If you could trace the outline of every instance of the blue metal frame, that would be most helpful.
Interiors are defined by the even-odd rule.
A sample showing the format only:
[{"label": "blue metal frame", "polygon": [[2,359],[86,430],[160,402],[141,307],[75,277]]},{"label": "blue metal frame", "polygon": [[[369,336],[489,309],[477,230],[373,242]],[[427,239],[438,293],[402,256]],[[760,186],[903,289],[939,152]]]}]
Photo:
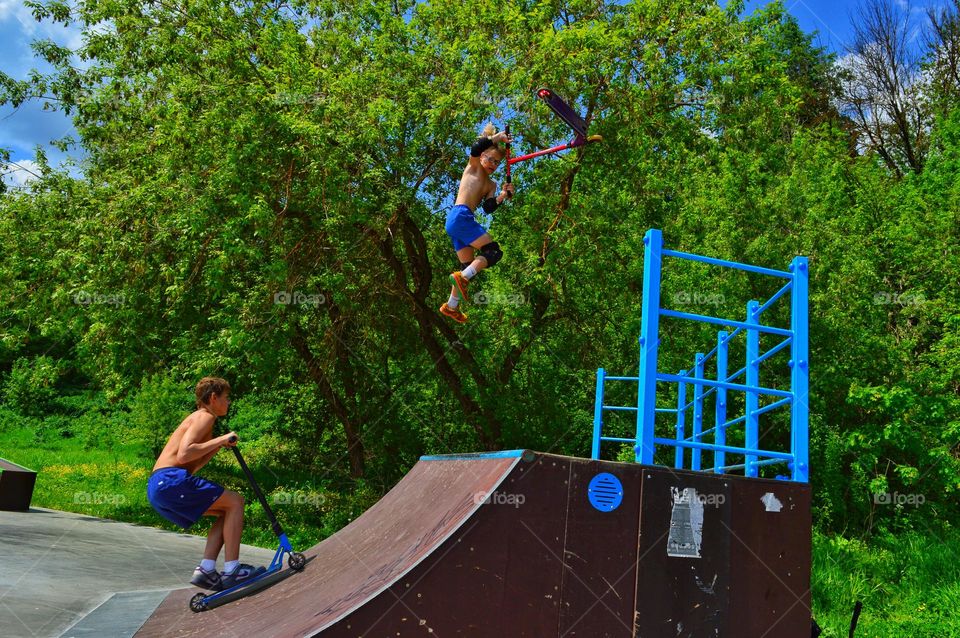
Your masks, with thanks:
[{"label": "blue metal frame", "polygon": [[[637,463],[653,464],[657,445],[675,446],[674,463],[679,470],[685,467],[685,449],[691,449],[689,469],[701,470],[703,451],[713,452],[712,471],[718,473],[740,470],[747,476],[756,477],[761,466],[786,462],[793,481],[809,482],[809,407],[808,263],[806,257],[795,257],[788,272],[665,249],[661,230],[649,229],[644,238],[645,249],[639,368],[637,377],[608,376],[602,367],[597,374],[593,430],[592,458],[599,460],[602,442],[633,443]],[[747,303],[745,320],[715,317],[661,308],[662,257],[673,257],[787,280],[786,284],[762,304],[754,299]],[[697,353],[691,368],[674,374],[658,372],[659,326],[661,317],[700,322],[734,329],[730,332],[718,330],[716,347],[706,354]],[[759,416],[788,405],[790,409],[790,451],[765,450],[760,447]],[[761,386],[761,365],[788,347],[790,351],[790,390],[782,390]],[[603,436],[603,411],[636,411],[636,435],[634,439]],[[638,383],[637,407],[605,405],[603,399],[606,381],[628,381]],[[786,329],[762,324],[761,316],[779,300],[786,297],[790,304],[790,328]],[[730,343],[741,333],[745,335],[746,365],[732,374],[727,372]],[[677,384],[677,408],[656,407],[657,382]],[[655,435],[655,420],[658,413],[675,413],[675,439],[662,438]],[[729,392],[742,392],[745,398],[745,413],[728,421],[728,396]],[[714,427],[704,430],[703,413],[704,400],[715,392]],[[743,423],[743,446],[730,445],[727,440],[728,429]],[[761,354],[760,338],[763,333],[783,337],[776,345]],[[705,379],[704,366],[716,354],[717,379]],[[686,412],[693,407],[692,435],[686,436]],[[743,456],[743,463],[727,464],[727,454]],[[687,385],[693,385],[693,400],[687,403]],[[761,406],[762,395],[777,399]],[[704,442],[704,436],[713,433],[713,443]],[[741,375],[745,376],[744,383],[734,383]]]}]

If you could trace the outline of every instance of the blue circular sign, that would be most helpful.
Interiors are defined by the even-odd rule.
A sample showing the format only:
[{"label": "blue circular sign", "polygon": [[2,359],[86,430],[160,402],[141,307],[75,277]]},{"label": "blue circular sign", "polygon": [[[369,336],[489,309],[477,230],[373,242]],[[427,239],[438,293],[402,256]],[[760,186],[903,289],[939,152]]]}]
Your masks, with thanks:
[{"label": "blue circular sign", "polygon": [[599,473],[591,481],[588,487],[588,499],[591,505],[596,509],[602,512],[609,512],[618,508],[622,502],[624,493],[621,481],[615,475],[608,473]]}]

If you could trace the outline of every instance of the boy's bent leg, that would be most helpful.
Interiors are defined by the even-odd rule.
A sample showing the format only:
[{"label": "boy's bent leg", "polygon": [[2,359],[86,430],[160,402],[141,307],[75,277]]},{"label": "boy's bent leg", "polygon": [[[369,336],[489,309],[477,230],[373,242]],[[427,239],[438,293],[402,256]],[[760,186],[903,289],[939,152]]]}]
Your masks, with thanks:
[{"label": "boy's bent leg", "polygon": [[225,561],[234,561],[239,560],[239,549],[243,526],[243,515],[244,499],[242,495],[231,490],[224,490],[223,494],[212,504],[206,515],[218,516],[222,514],[223,523],[221,529]]},{"label": "boy's bent leg", "polygon": [[203,558],[210,560],[216,560],[224,543],[223,531],[225,515],[219,512],[215,521],[208,532]]},{"label": "boy's bent leg", "polygon": [[475,259],[471,266],[478,271],[495,265],[499,262],[503,255],[498,242],[494,241],[490,234],[485,234],[470,244],[476,249]]}]

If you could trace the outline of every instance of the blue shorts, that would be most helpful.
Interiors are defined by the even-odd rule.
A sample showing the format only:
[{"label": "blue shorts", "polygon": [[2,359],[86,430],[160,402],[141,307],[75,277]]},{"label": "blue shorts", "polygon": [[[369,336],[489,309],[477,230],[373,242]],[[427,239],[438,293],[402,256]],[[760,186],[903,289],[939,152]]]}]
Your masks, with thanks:
[{"label": "blue shorts", "polygon": [[147,491],[148,500],[156,511],[162,516],[173,523],[185,529],[193,525],[225,491],[223,487],[200,477],[191,474],[184,468],[168,467],[155,470],[148,480]]},{"label": "blue shorts", "polygon": [[450,237],[455,251],[470,245],[474,241],[487,232],[476,220],[473,211],[466,205],[459,204],[454,206],[447,214],[445,227],[447,233]]}]

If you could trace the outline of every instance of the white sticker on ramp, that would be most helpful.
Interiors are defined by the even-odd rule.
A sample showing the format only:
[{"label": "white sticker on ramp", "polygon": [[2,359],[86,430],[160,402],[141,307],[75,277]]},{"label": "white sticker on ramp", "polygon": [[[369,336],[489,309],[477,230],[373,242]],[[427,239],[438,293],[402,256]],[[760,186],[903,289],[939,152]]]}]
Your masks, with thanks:
[{"label": "white sticker on ramp", "polygon": [[782,504],[772,492],[767,492],[761,499],[767,512],[780,512],[782,509]]},{"label": "white sticker on ramp", "polygon": [[673,501],[667,549],[668,556],[676,557],[701,558],[700,551],[702,539],[703,515],[703,503],[694,488],[680,488],[671,487]]}]

